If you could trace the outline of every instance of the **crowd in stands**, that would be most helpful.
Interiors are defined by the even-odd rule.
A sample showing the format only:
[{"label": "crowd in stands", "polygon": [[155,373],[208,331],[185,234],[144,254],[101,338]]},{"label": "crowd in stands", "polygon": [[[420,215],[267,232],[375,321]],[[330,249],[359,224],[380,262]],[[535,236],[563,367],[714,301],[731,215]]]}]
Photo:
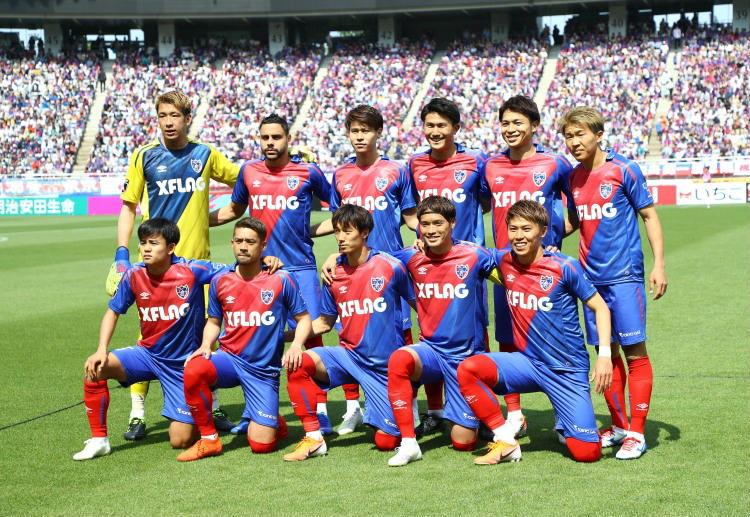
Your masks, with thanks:
[{"label": "crowd in stands", "polygon": [[750,41],[746,34],[736,35],[727,30],[708,29],[704,27],[687,33],[677,64],[679,72],[673,88],[671,108],[665,120],[659,122],[657,129],[661,136],[662,156],[666,158],[687,158],[704,155],[750,155],[750,142],[748,135],[750,116]]},{"label": "crowd in stands", "polygon": [[63,174],[71,172],[87,120],[99,68],[98,62],[89,54],[70,54],[66,57],[53,58],[42,55],[35,57],[37,48],[27,50],[14,47],[0,54],[0,88],[2,102],[0,106],[0,174],[17,175]]},{"label": "crowd in stands", "polygon": [[333,170],[353,153],[344,128],[344,122],[347,111],[359,104],[371,104],[381,111],[385,121],[381,149],[388,154],[392,145],[398,141],[401,130],[401,123],[420,87],[434,52],[434,44],[430,41],[407,42],[401,41],[390,47],[383,47],[358,42],[341,45],[333,52],[328,65],[327,74],[313,91],[312,106],[306,120],[298,132],[297,141],[315,152],[319,163],[325,172]]},{"label": "crowd in stands", "polygon": [[[498,109],[504,100],[514,95],[521,94],[533,97],[538,85],[547,55],[547,47],[533,39],[496,43],[474,37],[454,42],[441,59],[438,69],[425,98],[425,103],[434,97],[446,97],[457,103],[461,111],[461,128],[456,140],[472,148],[480,149],[488,153],[499,152],[501,139],[499,130]],[[399,157],[405,156],[419,146],[425,144],[421,128],[421,122],[418,112],[413,121],[413,130],[404,134],[395,154]]]},{"label": "crowd in stands", "polygon": [[112,81],[107,94],[96,140],[88,167],[88,173],[114,173],[123,174],[127,170],[128,160],[133,150],[157,136],[158,128],[155,112],[154,100],[158,94],[177,88],[193,99],[195,111],[200,98],[206,96],[214,83],[212,63],[217,54],[212,49],[194,50],[179,50],[168,59],[161,59],[152,53],[144,50],[120,53],[113,66]]},{"label": "crowd in stands", "polygon": [[647,153],[648,142],[659,97],[659,81],[666,65],[666,56],[669,50],[667,41],[663,38],[636,35],[625,38],[608,39],[602,35],[589,34],[572,36],[560,52],[556,74],[550,86],[542,113],[542,121],[539,131],[540,141],[556,151],[564,151],[564,143],[557,131],[556,122],[563,113],[576,105],[590,105],[600,110],[606,119],[605,136],[607,147],[633,159],[643,159]]},{"label": "crowd in stands", "polygon": [[214,93],[200,135],[200,140],[214,145],[232,161],[238,163],[260,156],[258,140],[258,125],[261,119],[269,114],[276,113],[286,117],[290,124],[294,121],[300,107],[312,85],[321,58],[319,49],[309,48],[286,49],[272,58],[267,48],[255,47],[248,49],[229,49],[223,64],[213,77]]}]

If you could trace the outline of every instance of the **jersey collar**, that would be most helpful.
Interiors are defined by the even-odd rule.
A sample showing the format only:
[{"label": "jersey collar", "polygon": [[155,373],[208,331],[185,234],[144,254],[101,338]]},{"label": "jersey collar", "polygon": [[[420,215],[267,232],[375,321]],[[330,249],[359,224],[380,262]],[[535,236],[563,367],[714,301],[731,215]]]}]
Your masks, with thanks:
[{"label": "jersey collar", "polygon": [[[337,265],[348,265],[348,262],[346,254],[340,253],[336,260]],[[374,256],[380,254],[380,252],[371,248],[369,250],[368,256],[365,262],[366,264]]]},{"label": "jersey collar", "polygon": [[[546,153],[548,152],[541,144],[535,143],[533,145],[536,150],[537,153]],[[506,148],[502,153],[504,155],[509,158],[510,156],[510,148]]]}]

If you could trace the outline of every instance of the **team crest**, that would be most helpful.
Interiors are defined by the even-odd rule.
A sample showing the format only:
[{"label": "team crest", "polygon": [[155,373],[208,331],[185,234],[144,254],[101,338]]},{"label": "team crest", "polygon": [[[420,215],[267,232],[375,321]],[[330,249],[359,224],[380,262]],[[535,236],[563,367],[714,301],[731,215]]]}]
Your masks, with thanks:
[{"label": "team crest", "polygon": [[388,179],[383,177],[377,177],[375,181],[375,185],[378,190],[382,192],[385,191],[388,185]]},{"label": "team crest", "polygon": [[533,172],[532,179],[534,183],[537,187],[541,187],[545,182],[547,177],[546,172],[542,171],[540,172]]},{"label": "team crest", "polygon": [[460,280],[464,280],[467,276],[469,272],[469,266],[465,264],[457,264],[455,267],[455,272],[457,276]]},{"label": "team crest", "polygon": [[184,300],[188,297],[189,293],[190,290],[188,285],[186,284],[182,285],[176,286],[176,292],[177,296],[181,299]]},{"label": "team crest", "polygon": [[373,290],[377,292],[381,292],[383,290],[385,282],[385,278],[381,276],[382,277],[371,277],[371,286]]},{"label": "team crest", "polygon": [[274,297],[274,292],[275,291],[271,290],[262,289],[260,292],[262,302],[267,305],[269,305],[272,301]]},{"label": "team crest", "polygon": [[454,173],[454,177],[455,181],[459,184],[461,184],[465,181],[467,174],[468,173],[464,170],[455,170]]},{"label": "team crest", "polygon": [[612,184],[606,183],[601,183],[600,186],[599,191],[602,198],[607,199],[611,196],[612,192]]},{"label": "team crest", "polygon": [[290,176],[286,178],[287,185],[290,190],[296,190],[299,184],[299,177],[295,176]]},{"label": "team crest", "polygon": [[554,280],[552,276],[548,275],[542,275],[539,280],[540,286],[544,291],[549,291],[552,287]]},{"label": "team crest", "polygon": [[191,167],[197,174],[201,173],[203,168],[203,164],[201,160],[199,159],[191,159],[190,162]]}]

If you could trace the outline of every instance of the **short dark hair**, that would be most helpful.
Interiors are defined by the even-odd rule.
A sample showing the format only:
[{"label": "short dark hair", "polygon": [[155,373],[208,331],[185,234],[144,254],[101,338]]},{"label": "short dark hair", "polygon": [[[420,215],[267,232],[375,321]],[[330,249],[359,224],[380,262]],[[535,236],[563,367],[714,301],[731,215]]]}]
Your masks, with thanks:
[{"label": "short dark hair", "polygon": [[267,230],[265,224],[257,218],[251,217],[246,217],[239,220],[235,223],[233,231],[233,236],[237,229],[243,228],[250,229],[256,232],[260,239],[265,242],[267,234]]},{"label": "short dark hair", "polygon": [[259,130],[264,125],[273,124],[277,124],[281,125],[283,130],[284,130],[285,134],[289,134],[289,125],[286,119],[279,115],[274,113],[274,114],[269,115],[262,119],[259,126]]},{"label": "short dark hair", "polygon": [[175,223],[164,218],[154,218],[147,220],[140,225],[137,232],[139,240],[143,240],[151,236],[162,236],[165,240],[167,244],[177,244],[180,239],[180,232],[178,227]]},{"label": "short dark hair", "polygon": [[522,95],[516,95],[506,100],[499,109],[499,118],[501,122],[503,115],[506,111],[510,111],[522,114],[533,124],[535,121],[537,124],[541,121],[539,110],[537,104],[529,97]]},{"label": "short dark hair", "polygon": [[348,112],[345,121],[345,128],[349,130],[353,122],[357,121],[377,131],[383,128],[384,124],[383,117],[379,110],[371,106],[362,104],[357,106]]},{"label": "short dark hair", "polygon": [[549,226],[549,215],[546,209],[541,204],[536,201],[530,200],[520,200],[512,205],[506,214],[506,225],[508,225],[513,218],[521,218],[534,223],[543,228]]},{"label": "short dark hair", "polygon": [[423,107],[421,111],[420,117],[423,123],[427,115],[431,113],[436,113],[450,120],[453,125],[460,124],[460,112],[458,106],[453,102],[445,98],[440,97],[431,99],[428,104]]},{"label": "short dark hair", "polygon": [[374,227],[373,218],[369,211],[360,206],[351,204],[344,204],[335,211],[332,217],[332,224],[334,228],[344,229],[348,227],[356,228],[360,233],[366,230],[370,233]]},{"label": "short dark hair", "polygon": [[452,222],[456,220],[456,211],[455,206],[452,201],[442,196],[433,195],[426,198],[421,202],[419,204],[417,208],[417,218],[421,219],[424,214],[433,213],[443,216],[447,221]]}]

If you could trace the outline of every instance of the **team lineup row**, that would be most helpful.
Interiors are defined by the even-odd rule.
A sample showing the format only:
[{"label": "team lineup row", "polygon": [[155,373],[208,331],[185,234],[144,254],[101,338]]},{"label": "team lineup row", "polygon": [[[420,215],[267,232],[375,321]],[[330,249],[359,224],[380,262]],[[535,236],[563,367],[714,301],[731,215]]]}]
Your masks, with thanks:
[{"label": "team lineup row", "polygon": [[[241,217],[247,207],[262,223],[266,253],[284,262],[287,279],[301,295],[317,336],[341,317],[341,348],[316,348],[306,324],[299,325],[284,359],[289,375],[290,398],[308,434],[288,460],[325,452],[320,415],[325,389],[344,383],[348,414],[359,416],[358,383],[367,395],[365,422],[377,427],[376,441],[382,449],[402,446],[389,463],[401,465],[421,456],[414,434],[412,383],[425,384],[431,413],[453,422],[452,439],[456,449],[474,448],[479,417],[493,432],[490,456],[498,460],[521,458],[515,437],[525,428],[517,392],[546,390],[541,375],[513,362],[524,356],[534,368],[544,366],[554,380],[585,385],[588,404],[588,360],[575,310],[565,312],[571,301],[551,302],[547,291],[584,299],[587,333],[590,344],[609,343],[612,328],[612,359],[600,357],[593,372],[612,412],[613,424],[599,435],[594,420],[587,423],[577,402],[553,400],[560,429],[575,459],[590,461],[599,457],[570,439],[605,447],[623,443],[617,457],[638,458],[646,449],[643,431],[649,406],[652,374],[645,346],[645,305],[643,259],[636,215],[643,217],[656,262],[648,281],[656,299],[666,291],[661,230],[647,186],[637,165],[599,147],[604,129],[600,114],[589,108],[575,108],[561,120],[560,128],[572,155],[581,163],[574,170],[567,161],[532,144],[540,115],[531,99],[513,96],[500,109],[501,131],[509,150],[490,158],[454,143],[461,119],[454,103],[435,98],[421,111],[429,150],[412,157],[407,168],[379,156],[377,145],[383,119],[374,107],[358,106],[347,116],[346,128],[356,156],[335,172],[331,186],[316,166],[288,154],[289,128],[281,117],[266,117],[259,126],[264,159],[246,163],[237,172],[231,204],[206,216],[208,177],[232,182],[232,166],[212,148],[186,139],[191,105],[175,91],[156,100],[162,138],[134,152],[128,173],[118,231],[118,250],[109,287],[126,271],[132,276],[126,249],[139,200],[146,217],[162,217],[176,222],[181,236],[175,253],[188,258],[208,258],[207,227]],[[343,251],[340,235],[349,230],[364,234],[369,248],[407,269],[413,280],[411,299],[403,294],[390,305],[365,297],[326,305],[327,287],[320,291],[310,237],[336,232],[342,257],[357,259]],[[193,377],[214,388],[242,381],[222,357],[230,350],[225,337],[244,322],[251,328],[267,326],[268,312],[210,311],[205,335],[215,341],[225,320],[220,350],[204,362],[193,358],[185,372],[185,395],[193,417],[171,410],[165,390],[165,416],[173,419],[173,445],[186,447],[194,440],[193,418],[203,437],[181,458],[194,459],[221,446],[188,395],[198,389],[200,402],[212,401],[211,392],[194,387]],[[481,288],[462,280],[486,277],[500,263],[497,280],[512,288],[495,287],[496,339],[502,346],[493,378],[488,362],[471,370],[507,399],[508,422],[473,403],[483,398],[462,389],[468,367],[459,363],[484,349],[488,315]],[[147,318],[161,315],[151,294],[131,295],[110,308],[117,314],[135,301],[141,309],[143,338],[116,378],[128,384],[155,376],[144,360],[160,360],[166,343],[181,333],[166,330],[186,317],[177,311],[149,341],[146,337]],[[274,446],[278,414],[265,408],[247,409],[260,395],[247,390],[252,383],[242,383],[248,403],[245,413],[252,448],[268,453]],[[372,222],[336,226],[335,217],[309,228],[312,193],[336,209],[361,204]],[[106,406],[98,368],[116,355],[106,353],[110,338],[103,323],[99,349],[87,364],[87,409]],[[529,272],[519,262],[532,248],[529,232],[536,227],[540,254],[524,264],[558,263],[557,275],[537,273],[538,294],[518,278]],[[537,199],[546,219],[526,214],[521,237],[509,239],[508,210],[516,199]],[[387,313],[401,332],[399,340],[384,343],[367,334],[362,315]],[[562,237],[581,227],[580,265],[540,246],[559,248]],[[106,424],[91,422],[97,411],[89,411],[93,439],[79,455],[82,460],[105,452]],[[405,259],[399,230],[402,220],[417,233],[423,243]],[[496,249],[483,249],[482,212],[491,209]],[[412,346],[408,302],[416,300],[421,342]],[[631,418],[629,422],[624,403],[625,368],[618,345],[623,345],[630,375]],[[435,265],[466,248],[473,253],[442,269]],[[501,268],[506,255],[520,270],[503,278]],[[385,290],[387,276],[356,283]],[[597,290],[612,313],[596,309]],[[436,217],[451,230],[443,234],[430,218]],[[566,195],[568,218],[562,217],[561,195]],[[189,375],[193,363],[205,365],[199,374]],[[182,333],[181,338],[199,341],[199,329],[192,338]],[[181,364],[189,352],[180,344]],[[391,354],[394,343],[408,347]],[[484,270],[482,256],[494,267]],[[465,314],[476,315],[467,325]],[[275,398],[278,407],[278,368]],[[346,362],[360,356],[360,364]]]}]

